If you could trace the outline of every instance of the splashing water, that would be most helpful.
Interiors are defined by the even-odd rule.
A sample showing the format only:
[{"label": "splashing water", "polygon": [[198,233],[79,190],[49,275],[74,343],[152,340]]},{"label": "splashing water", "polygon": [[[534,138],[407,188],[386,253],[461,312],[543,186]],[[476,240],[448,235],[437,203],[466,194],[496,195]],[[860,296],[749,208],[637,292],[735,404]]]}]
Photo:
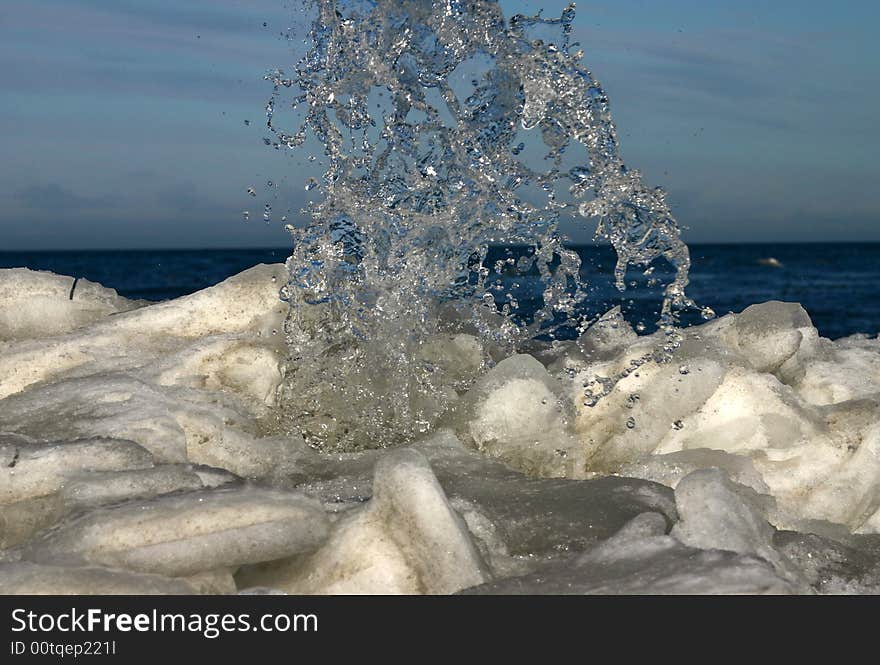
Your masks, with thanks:
[{"label": "splashing water", "polygon": [[[282,409],[312,445],[325,450],[351,450],[395,444],[427,431],[481,371],[538,335],[552,339],[559,329],[583,331],[603,313],[589,311],[590,285],[580,277],[580,258],[562,244],[558,223],[577,214],[598,223],[597,238],[611,242],[616,251],[615,285],[623,291],[629,265],[647,266],[662,256],[674,269],[674,278],[664,286],[660,326],[672,332],[679,311],[695,306],[684,294],[690,259],[662,189],[645,187],[638,172],[623,165],[605,91],[580,63],[583,53],[570,41],[574,4],[555,19],[518,15],[506,20],[495,0],[314,0],[310,49],[291,76],[279,70],[269,76],[276,90],[266,108],[272,146],[300,148],[311,134],[322,144],[328,166],[321,181],[306,182],[307,191],[318,187],[324,198],[311,206],[308,227],[292,228],[295,249],[287,262],[291,279],[281,294],[291,304],[285,331],[291,352]],[[501,275],[537,276],[542,286],[542,302],[534,315],[519,316],[517,299]],[[527,255],[484,266],[489,245],[500,242],[526,244]],[[279,128],[276,117],[282,101],[303,118],[294,132]]]}]

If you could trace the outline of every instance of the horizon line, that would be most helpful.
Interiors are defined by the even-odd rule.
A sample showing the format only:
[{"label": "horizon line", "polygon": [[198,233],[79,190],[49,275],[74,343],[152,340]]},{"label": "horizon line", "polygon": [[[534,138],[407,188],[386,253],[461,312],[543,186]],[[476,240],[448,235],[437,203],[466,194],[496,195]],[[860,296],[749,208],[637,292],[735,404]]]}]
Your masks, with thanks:
[{"label": "horizon line", "polygon": [[[66,253],[87,252],[98,253],[121,252],[176,252],[199,251],[289,251],[293,247],[261,245],[262,246],[219,246],[209,247],[203,246],[181,247],[119,247],[89,248],[44,248],[0,249],[0,255],[6,254],[29,253]],[[689,247],[721,245],[846,245],[880,245],[880,240],[804,240],[792,241],[770,240],[749,240],[747,241],[700,241],[684,243]],[[568,247],[611,246],[606,242],[597,243],[586,242],[564,242]],[[489,243],[489,247],[528,247],[528,243]]]}]

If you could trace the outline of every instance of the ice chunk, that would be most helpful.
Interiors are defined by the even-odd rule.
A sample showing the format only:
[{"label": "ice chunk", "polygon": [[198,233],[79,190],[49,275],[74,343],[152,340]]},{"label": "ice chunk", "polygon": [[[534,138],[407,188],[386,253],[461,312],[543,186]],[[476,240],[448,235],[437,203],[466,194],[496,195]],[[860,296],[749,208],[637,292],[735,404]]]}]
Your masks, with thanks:
[{"label": "ice chunk", "polygon": [[[792,388],[783,384],[773,374],[759,374],[744,368],[734,367],[729,370],[721,386],[696,413],[682,419],[680,429],[671,429],[653,452],[663,454],[698,448],[710,448],[750,458],[755,469],[782,509],[793,516],[838,521],[855,528],[870,515],[871,507],[877,496],[871,439],[867,431],[877,419],[869,403],[847,403],[823,409],[804,403]],[[747,483],[757,488],[753,479]]]},{"label": "ice chunk", "polygon": [[717,549],[757,556],[769,562],[779,575],[795,583],[801,581],[801,576],[789,562],[775,550],[772,543],[774,530],[754,500],[747,496],[750,489],[733,484],[725,473],[717,469],[705,469],[691,473],[681,480],[675,490],[676,504],[680,519],[672,531],[672,536],[684,544],[699,549]]},{"label": "ice chunk", "polygon": [[67,332],[114,314],[138,308],[146,303],[132,301],[119,296],[116,291],[87,280],[67,277],[44,271],[35,271],[24,268],[0,269],[0,341],[42,338]]},{"label": "ice chunk", "polygon": [[59,490],[67,478],[79,471],[87,470],[100,471],[114,471],[147,468],[153,466],[153,458],[145,449],[130,441],[100,438],[94,438],[52,443],[20,442],[15,445],[11,462],[0,466],[0,504],[6,504],[54,493]]},{"label": "ice chunk", "polygon": [[539,362],[529,355],[522,354],[506,358],[478,381],[456,406],[452,419],[463,440],[472,444],[485,455],[499,459],[512,467],[527,473],[544,476],[582,477],[584,473],[582,448],[570,430],[571,408],[568,398],[561,394],[559,385]]},{"label": "ice chunk", "polygon": [[213,595],[234,594],[238,592],[231,570],[226,568],[215,569],[217,570],[206,571],[178,579],[183,580],[194,588],[196,593]]},{"label": "ice chunk", "polygon": [[214,391],[228,391],[248,397],[264,405],[274,405],[277,390],[282,378],[279,366],[281,358],[277,349],[256,345],[235,337],[211,337],[204,341],[188,346],[180,352],[166,356],[151,373],[159,386],[182,386]]},{"label": "ice chunk", "polygon": [[766,372],[773,372],[778,370],[798,352],[804,339],[803,329],[811,330],[813,326],[805,310],[799,304],[771,301],[748,307],[735,317],[736,343],[740,350],[756,370]]},{"label": "ice chunk", "polygon": [[437,335],[428,339],[419,351],[421,359],[431,363],[438,369],[444,373],[444,381],[455,387],[462,387],[468,384],[482,369],[484,365],[484,351],[477,337],[466,334],[453,334],[451,335]]},{"label": "ice chunk", "polygon": [[[647,363],[617,382],[611,393],[595,402],[584,398],[584,391],[601,390],[601,380],[608,373],[600,367],[579,374],[572,389],[580,404],[576,428],[588,456],[588,465],[591,470],[616,471],[619,467],[655,450],[667,436],[689,416],[702,407],[717,390],[726,375],[725,367],[717,361],[702,356],[687,357],[683,356],[670,363]],[[613,375],[617,368],[608,368]]]},{"label": "ice chunk", "polygon": [[819,335],[804,309],[796,303],[771,301],[750,306],[739,314],[727,316],[695,329],[705,338],[717,340],[741,356],[747,366],[757,371],[775,373],[784,383],[795,384],[803,375],[803,364],[821,352],[821,345]]},{"label": "ice chunk", "polygon": [[621,475],[655,481],[674,488],[683,477],[694,471],[701,469],[716,468],[725,471],[734,482],[748,487],[759,493],[768,494],[770,490],[750,458],[717,450],[697,448],[668,454],[651,454],[624,466],[619,471]]},{"label": "ice chunk", "polygon": [[0,505],[0,556],[3,548],[9,548],[25,542],[37,532],[58,522],[68,512],[58,493],[46,496],[27,499],[8,504]]},{"label": "ice chunk", "polygon": [[770,374],[759,374],[745,368],[733,367],[725,375],[722,383],[709,399],[692,414],[681,419],[680,429],[670,428],[655,450],[660,453],[696,448],[709,448],[738,453],[754,450],[781,449],[793,449],[800,444],[827,436],[827,429],[822,416],[818,411],[802,403],[794,391]]},{"label": "ice chunk", "polygon": [[822,519],[846,525],[854,529],[864,524],[880,507],[880,422],[863,431],[858,445],[849,457],[818,484],[809,491],[803,502],[802,513],[816,519]]},{"label": "ice chunk", "polygon": [[99,375],[58,382],[6,398],[0,402],[0,429],[19,432],[41,439],[58,439],[71,437],[100,436],[133,441],[145,448],[160,462],[187,462],[187,454],[185,432],[175,417],[175,413],[195,410],[143,381],[117,375]]},{"label": "ice chunk", "polygon": [[623,316],[619,306],[610,310],[597,321],[582,335],[577,339],[577,345],[584,354],[591,359],[610,358],[638,341],[638,336]]},{"label": "ice chunk", "polygon": [[161,303],[116,317],[96,331],[111,330],[116,333],[130,333],[144,335],[166,334],[173,337],[198,338],[225,333],[258,332],[271,337],[271,331],[280,326],[287,311],[286,305],[279,298],[280,285],[286,282],[287,272],[283,264],[259,264],[213,286],[183,297]]},{"label": "ice chunk", "polygon": [[[113,372],[152,365],[194,340],[203,340],[212,336],[246,336],[252,344],[278,349],[282,344],[283,336],[271,334],[281,329],[287,308],[279,298],[279,287],[286,279],[285,266],[261,264],[232,277],[217,285],[188,296],[112,316],[91,325],[51,339],[12,343],[0,353],[0,398],[17,393],[32,385],[76,372],[80,375]],[[235,358],[233,363],[222,368],[227,378],[234,384],[243,380],[256,392],[260,392],[259,386],[247,378]]]},{"label": "ice chunk", "polygon": [[99,435],[134,441],[150,451],[158,462],[171,463],[189,462],[227,469],[240,476],[259,477],[288,468],[296,462],[304,444],[299,436],[270,439],[257,438],[254,418],[237,402],[220,394],[180,388],[163,388],[135,378],[116,375],[100,375],[63,381],[7,398],[0,403],[0,428],[48,439],[69,436]]},{"label": "ice chunk", "polygon": [[[466,520],[471,512],[469,525],[476,519],[474,535],[492,550],[492,555],[518,557],[529,560],[557,556],[561,552],[582,551],[611,536],[629,520],[640,513],[651,511],[663,513],[671,524],[677,517],[672,490],[656,483],[630,478],[608,477],[585,480],[541,479],[530,478],[465,446],[449,430],[443,430],[413,446],[426,456],[445,493],[456,508],[461,507]],[[371,496],[370,474],[375,461],[388,453],[384,451],[371,451],[362,454],[316,460],[304,469],[305,477],[297,481],[298,489],[316,496],[330,506],[347,507],[360,505]],[[492,542],[497,537],[503,544],[503,549]]]},{"label": "ice chunk", "polygon": [[101,565],[175,576],[188,575],[218,568],[275,559],[314,548],[325,539],[328,527],[327,517],[318,504],[299,494],[249,488],[231,490],[208,490],[97,509],[32,539],[23,549],[23,558],[40,563],[72,565]]},{"label": "ice chunk", "polygon": [[190,595],[198,592],[195,587],[183,580],[156,575],[128,572],[98,567],[65,567],[41,565],[28,562],[0,563],[0,594],[22,595]]},{"label": "ice chunk", "polygon": [[811,404],[827,405],[874,396],[880,393],[880,344],[857,344],[852,341],[839,342],[827,345],[826,354],[810,360],[805,364],[804,375],[796,386],[798,393]]},{"label": "ice chunk", "polygon": [[512,556],[504,540],[500,528],[475,504],[461,498],[450,499],[450,505],[463,519],[476,545],[483,560],[487,563],[490,570],[495,576],[508,576],[525,573],[528,569],[528,565],[520,559]]},{"label": "ice chunk", "polygon": [[152,468],[154,458],[146,451],[132,442],[101,438],[42,444],[24,437],[0,436],[0,450],[9,461],[0,467],[0,547],[8,547],[24,542],[38,531],[52,525],[77,508],[95,502],[121,500],[137,494],[148,495],[192,486],[193,480],[201,487],[198,477],[193,476],[188,484],[167,477],[167,472]]},{"label": "ice chunk", "polygon": [[797,592],[798,588],[777,575],[769,563],[757,558],[721,551],[705,551],[686,547],[674,538],[665,535],[665,519],[660,515],[647,513],[636,517],[615,535],[582,555],[542,565],[529,575],[504,579],[464,591],[470,594],[739,594],[788,594]]},{"label": "ice chunk", "polygon": [[203,484],[199,476],[188,465],[161,465],[153,468],[127,471],[87,471],[69,475],[61,490],[61,499],[68,511],[134,499],[147,499],[160,495],[178,491],[202,489]]},{"label": "ice chunk", "polygon": [[185,431],[187,457],[191,462],[226,469],[241,477],[258,478],[281,475],[292,472],[308,453],[306,444],[298,433],[282,436],[258,438],[253,434],[232,428],[219,414],[213,415],[209,411],[199,410],[188,412],[178,412],[177,419]]},{"label": "ice chunk", "polygon": [[304,562],[296,561],[256,569],[239,575],[239,586],[267,586],[295,593],[350,594],[445,594],[485,582],[487,572],[465,524],[452,509],[424,456],[414,450],[401,450],[386,455],[376,466],[372,498],[368,504],[341,519],[326,544]]}]

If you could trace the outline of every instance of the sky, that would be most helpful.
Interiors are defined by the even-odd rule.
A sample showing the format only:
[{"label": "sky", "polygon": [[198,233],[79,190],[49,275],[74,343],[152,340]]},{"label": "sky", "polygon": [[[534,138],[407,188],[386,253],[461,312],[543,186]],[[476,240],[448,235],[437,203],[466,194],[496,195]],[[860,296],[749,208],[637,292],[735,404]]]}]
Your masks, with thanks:
[{"label": "sky", "polygon": [[[301,155],[287,155],[266,147],[264,106],[272,91],[264,72],[295,63],[294,47],[282,34],[304,35],[301,0],[4,0],[0,5],[0,146],[0,250],[45,249],[286,246],[290,243],[279,217],[289,209],[294,222],[307,196],[303,185],[316,169]],[[834,3],[805,0],[620,0],[579,3],[573,34],[585,50],[584,62],[609,93],[626,163],[641,170],[648,184],[663,186],[689,242],[880,241],[880,173],[876,119],[880,117],[879,46],[874,33],[880,21],[880,4],[872,0],[841,0]],[[507,15],[544,8],[545,15],[559,15],[566,2],[501,0]],[[587,239],[591,230],[581,223],[565,229],[576,240]],[[263,222],[263,203],[273,204],[273,220]]]}]

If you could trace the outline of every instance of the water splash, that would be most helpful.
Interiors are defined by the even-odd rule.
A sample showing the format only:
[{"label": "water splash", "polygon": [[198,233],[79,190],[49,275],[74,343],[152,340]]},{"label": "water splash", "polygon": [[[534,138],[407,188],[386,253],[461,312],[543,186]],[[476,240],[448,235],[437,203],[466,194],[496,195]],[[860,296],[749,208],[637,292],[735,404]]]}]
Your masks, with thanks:
[{"label": "water splash", "polygon": [[[291,277],[282,294],[291,304],[285,331],[291,351],[282,409],[312,445],[327,450],[349,450],[393,444],[427,431],[481,370],[537,336],[553,337],[560,329],[584,331],[603,313],[589,311],[590,284],[581,279],[579,255],[563,246],[559,222],[577,215],[597,223],[596,238],[610,242],[616,251],[615,285],[624,291],[628,266],[646,267],[662,256],[674,269],[674,277],[664,286],[659,324],[672,332],[678,311],[694,306],[684,293],[690,259],[662,189],[644,186],[639,172],[623,164],[606,93],[581,62],[583,54],[571,40],[574,4],[556,18],[517,15],[507,20],[495,0],[312,0],[311,47],[292,73],[273,71],[274,94],[266,108],[271,145],[279,149],[300,149],[311,135],[322,145],[328,167],[321,180],[303,185],[324,195],[309,208],[310,223],[303,229],[291,228],[295,248],[287,263]],[[520,316],[517,298],[502,275],[536,276],[542,287],[541,302],[532,316]],[[500,242],[527,245],[526,255],[485,265],[489,245]],[[279,128],[275,113],[282,108],[302,115],[294,130]],[[453,347],[475,339],[474,355]],[[459,353],[469,358],[462,370]]]}]

